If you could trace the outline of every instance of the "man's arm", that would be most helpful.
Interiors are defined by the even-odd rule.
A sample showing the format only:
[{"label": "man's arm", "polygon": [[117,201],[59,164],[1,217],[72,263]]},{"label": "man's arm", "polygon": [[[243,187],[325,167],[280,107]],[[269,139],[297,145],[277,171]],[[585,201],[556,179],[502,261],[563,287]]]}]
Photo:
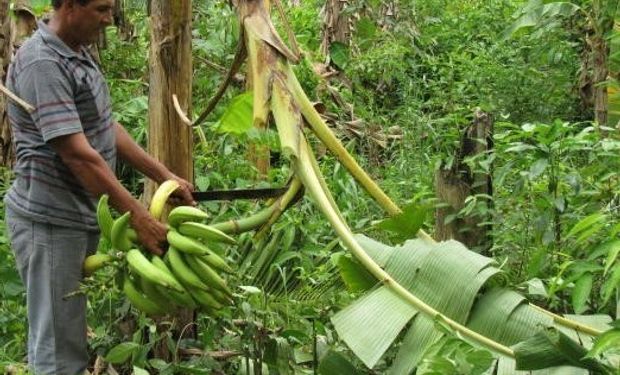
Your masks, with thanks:
[{"label": "man's arm", "polygon": [[115,123],[116,139],[117,153],[118,157],[125,161],[146,176],[158,183],[171,179],[177,180],[181,187],[173,194],[184,204],[192,205],[196,204],[192,197],[191,193],[194,189],[192,184],[169,171],[165,166],[147,153],[135,142],[122,125]]},{"label": "man's arm", "polygon": [[166,226],[154,219],[142,205],[123,187],[105,161],[98,152],[91,147],[83,133],[76,133],[52,139],[49,144],[59,155],[63,161],[80,182],[85,189],[93,195],[98,197],[104,194],[109,194],[111,205],[120,212],[131,211],[131,225],[136,231],[140,241],[150,252],[160,255],[164,253],[161,245],[165,243],[167,230]]}]

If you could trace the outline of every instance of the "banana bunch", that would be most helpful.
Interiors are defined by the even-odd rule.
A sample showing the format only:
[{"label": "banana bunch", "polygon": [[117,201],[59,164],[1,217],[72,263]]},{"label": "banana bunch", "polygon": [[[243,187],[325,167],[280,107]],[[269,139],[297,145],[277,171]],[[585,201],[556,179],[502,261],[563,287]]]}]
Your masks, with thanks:
[{"label": "banana bunch", "polygon": [[152,216],[168,224],[167,240],[170,246],[164,258],[139,250],[136,232],[129,226],[131,213],[127,212],[114,220],[108,202],[108,195],[103,195],[100,199],[97,208],[97,219],[103,238],[111,245],[111,250],[106,253],[97,253],[86,258],[83,271],[87,277],[106,265],[115,264],[122,277],[122,289],[125,295],[133,306],[149,315],[158,315],[172,312],[180,307],[198,309],[213,314],[233,302],[233,294],[222,273],[233,274],[233,269],[213,248],[221,248],[219,244],[236,244],[236,240],[223,232],[204,223],[208,216],[206,212],[192,206],[180,206],[172,209],[166,218],[162,218],[165,204],[168,198],[179,186],[177,182],[171,180],[163,183],[154,194],[149,210]]}]

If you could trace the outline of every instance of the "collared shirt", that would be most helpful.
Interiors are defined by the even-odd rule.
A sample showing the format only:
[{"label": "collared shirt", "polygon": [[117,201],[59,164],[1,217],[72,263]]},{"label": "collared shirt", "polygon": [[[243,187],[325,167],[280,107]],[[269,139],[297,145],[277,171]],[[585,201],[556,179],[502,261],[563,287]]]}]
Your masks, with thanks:
[{"label": "collared shirt", "polygon": [[108,88],[101,71],[85,48],[77,52],[69,47],[41,21],[37,31],[20,48],[9,68],[7,79],[8,88],[37,109],[31,115],[13,102],[9,102],[8,112],[16,155],[15,171],[16,179],[5,197],[5,203],[19,213],[36,221],[94,231],[98,230],[95,216],[96,200],[80,183],[49,144],[49,140],[66,135],[83,132],[90,144],[106,161],[114,171],[116,160],[115,131]]}]

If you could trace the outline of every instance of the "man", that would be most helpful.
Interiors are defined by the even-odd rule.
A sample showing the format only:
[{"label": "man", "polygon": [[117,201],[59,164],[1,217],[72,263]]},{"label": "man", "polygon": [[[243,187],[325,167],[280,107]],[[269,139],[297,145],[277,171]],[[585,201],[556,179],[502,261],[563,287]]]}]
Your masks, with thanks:
[{"label": "man", "polygon": [[96,41],[101,30],[111,24],[114,0],[52,0],[54,13],[48,24],[40,23],[38,31],[21,47],[9,69],[7,85],[13,92],[37,109],[31,115],[11,102],[8,109],[16,150],[15,181],[6,196],[6,221],[18,269],[27,291],[28,321],[28,363],[36,374],[82,374],[88,363],[86,340],[85,298],[81,296],[64,299],[65,295],[76,290],[80,284],[83,259],[96,249],[99,237],[95,214],[97,197],[108,193],[112,205],[120,212],[131,211],[131,224],[145,248],[156,254],[164,253],[166,227],[152,218],[144,207],[119,183],[113,172],[117,156],[158,183],[174,178],[182,184],[175,196],[186,204],[195,204],[191,196],[192,185],[176,176],[142,150],[130,137],[123,127],[112,119],[109,92],[101,73],[84,46]]}]

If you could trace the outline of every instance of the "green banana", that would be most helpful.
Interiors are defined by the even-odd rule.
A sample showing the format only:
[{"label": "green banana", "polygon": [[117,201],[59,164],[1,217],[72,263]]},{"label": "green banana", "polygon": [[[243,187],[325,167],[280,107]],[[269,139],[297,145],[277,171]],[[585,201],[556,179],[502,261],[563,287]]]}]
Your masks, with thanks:
[{"label": "green banana", "polygon": [[219,290],[223,291],[226,295],[232,296],[232,292],[226,284],[225,280],[221,277],[208,265],[202,261],[199,257],[195,257],[187,254],[183,257],[189,266],[202,281],[210,288],[215,290]]},{"label": "green banana", "polygon": [[218,270],[225,272],[229,274],[233,274],[234,270],[228,265],[224,259],[214,252],[209,253],[201,256],[201,258],[205,263]]},{"label": "green banana", "polygon": [[169,197],[180,185],[177,180],[167,180],[161,184],[155,192],[152,198],[149,208],[149,212],[155,219],[160,220],[164,210],[166,204]]},{"label": "green banana", "polygon": [[179,251],[177,251],[174,247],[170,246],[168,250],[166,257],[174,275],[183,283],[187,286],[203,290],[209,290],[208,286],[204,284],[200,278],[190,269],[183,259]]},{"label": "green banana", "polygon": [[129,227],[130,216],[130,212],[128,211],[119,218],[115,220],[111,228],[111,244],[114,249],[121,251],[128,251],[132,247],[132,243],[129,239],[127,234]]},{"label": "green banana", "polygon": [[198,241],[183,235],[179,233],[176,230],[172,229],[167,232],[167,240],[171,246],[185,253],[196,255],[206,255],[212,252],[207,246],[203,244]]},{"label": "green banana", "polygon": [[93,273],[102,268],[108,264],[115,259],[113,256],[107,254],[97,253],[87,257],[84,261],[83,266],[83,273],[85,277],[92,275]]},{"label": "green banana", "polygon": [[226,261],[204,244],[192,238],[183,235],[172,229],[168,231],[167,238],[170,245],[178,250],[188,254],[202,256],[202,259],[208,264],[214,268],[229,273],[234,273],[233,269],[226,263]]},{"label": "green banana", "polygon": [[123,287],[123,291],[129,300],[131,304],[139,310],[147,314],[152,315],[159,315],[164,312],[162,308],[144,296],[140,291],[133,283],[127,275],[126,275],[124,279]]},{"label": "green banana", "polygon": [[130,242],[131,241],[132,243],[136,243],[138,242],[138,238],[137,233],[134,229],[130,228],[127,228],[126,232],[126,236]]},{"label": "green banana", "polygon": [[146,278],[140,277],[139,280],[139,284],[140,288],[145,296],[151,301],[161,308],[167,313],[173,312],[175,305],[170,303],[170,298],[158,290],[157,287],[158,285],[154,284]]},{"label": "green banana", "polygon": [[187,221],[196,221],[203,220],[208,218],[208,214],[204,211],[192,206],[178,206],[171,210],[168,216],[167,223],[173,227],[176,227],[180,224]]},{"label": "green banana", "polygon": [[189,291],[196,302],[200,305],[209,309],[219,310],[224,306],[220,303],[208,292],[198,289],[193,289]]},{"label": "green banana", "polygon": [[220,290],[212,289],[209,292],[218,302],[224,305],[229,305],[233,303],[233,298]]},{"label": "green banana", "polygon": [[132,249],[127,252],[126,257],[129,266],[131,270],[140,276],[143,277],[156,284],[182,292],[184,289],[172,275],[166,273],[155,266],[137,249]]},{"label": "green banana", "polygon": [[[179,292],[174,290],[168,289],[163,288],[157,285],[158,290],[179,306],[186,307],[192,309],[196,308],[197,306],[194,300],[191,296],[188,291],[184,288],[183,292]],[[162,259],[158,256],[154,255],[151,260],[152,263],[161,270],[168,274],[172,275],[172,273],[168,267]]]},{"label": "green banana", "polygon": [[98,203],[96,213],[97,220],[101,233],[106,240],[111,241],[111,232],[114,220],[111,214],[110,209],[108,203],[109,197],[106,193],[100,197]]},{"label": "green banana", "polygon": [[189,221],[181,223],[178,227],[178,232],[189,237],[205,240],[209,241],[209,240],[228,243],[233,245],[237,243],[235,239],[221,231],[210,226],[205,224]]}]

